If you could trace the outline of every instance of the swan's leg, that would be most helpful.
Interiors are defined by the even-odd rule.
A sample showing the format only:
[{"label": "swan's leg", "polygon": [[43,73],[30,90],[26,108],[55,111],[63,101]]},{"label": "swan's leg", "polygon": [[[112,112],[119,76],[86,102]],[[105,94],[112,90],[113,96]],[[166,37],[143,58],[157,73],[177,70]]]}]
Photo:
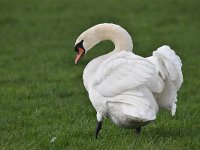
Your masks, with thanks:
[{"label": "swan's leg", "polygon": [[137,127],[136,129],[135,127],[135,131],[136,135],[139,135],[141,131],[141,127]]},{"label": "swan's leg", "polygon": [[100,121],[98,121],[96,127],[96,134],[95,135],[96,139],[97,139],[99,131],[101,130],[102,126],[102,122]]}]

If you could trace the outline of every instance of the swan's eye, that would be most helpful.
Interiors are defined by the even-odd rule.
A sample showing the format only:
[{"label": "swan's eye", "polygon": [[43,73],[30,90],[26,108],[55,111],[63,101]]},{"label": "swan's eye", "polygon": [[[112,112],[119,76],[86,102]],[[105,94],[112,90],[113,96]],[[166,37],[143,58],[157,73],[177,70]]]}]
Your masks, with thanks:
[{"label": "swan's eye", "polygon": [[78,48],[80,48],[84,49],[83,44],[83,39],[82,41],[78,43],[75,45],[75,50],[74,48],[75,52],[78,52]]}]

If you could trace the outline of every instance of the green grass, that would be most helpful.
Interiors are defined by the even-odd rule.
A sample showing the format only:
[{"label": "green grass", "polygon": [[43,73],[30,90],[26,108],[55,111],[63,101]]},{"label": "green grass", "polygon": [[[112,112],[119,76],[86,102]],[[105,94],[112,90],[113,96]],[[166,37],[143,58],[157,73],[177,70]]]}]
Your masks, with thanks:
[{"label": "green grass", "polygon": [[[169,0],[165,1],[157,0],[152,0],[148,1],[142,0],[138,1],[134,0],[130,1],[117,0],[101,1],[87,0],[89,1],[67,0],[18,0],[12,1],[4,0],[0,0],[0,149],[4,150],[11,149],[26,149],[30,150],[35,149],[124,149],[146,149],[150,150],[185,149],[200,149],[200,78],[200,71],[199,67],[200,57],[199,42],[200,28],[200,1],[196,0]],[[96,113],[90,102],[82,83],[82,73],[85,66],[91,59],[108,52],[113,49],[113,45],[109,42],[102,42],[100,45],[96,46],[83,58],[78,66],[74,66],[74,60],[75,54],[73,50],[74,43],[79,34],[89,27],[101,22],[112,22],[120,25],[127,29],[133,38],[134,44],[134,52],[143,56],[147,56],[151,55],[153,50],[164,44],[170,45],[182,59],[183,65],[184,83],[179,93],[177,115],[172,118],[168,112],[162,111],[159,114],[155,122],[144,127],[140,136],[136,137],[132,130],[122,129],[116,126],[107,119],[103,124],[103,128],[98,140],[94,140],[94,132],[96,121]],[[58,137],[54,143],[49,143],[53,137]]]}]

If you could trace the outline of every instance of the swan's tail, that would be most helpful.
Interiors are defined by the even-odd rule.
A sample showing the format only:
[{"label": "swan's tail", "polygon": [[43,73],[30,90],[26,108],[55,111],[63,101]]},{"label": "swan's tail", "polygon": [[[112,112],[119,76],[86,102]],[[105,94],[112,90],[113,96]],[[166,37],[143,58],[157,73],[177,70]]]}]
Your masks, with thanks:
[{"label": "swan's tail", "polygon": [[157,94],[156,93],[156,98],[157,102],[160,107],[171,111],[172,116],[175,115],[176,109],[177,96],[177,92],[181,86],[181,85],[183,81],[182,69],[181,71],[182,64],[180,58],[175,53],[169,46],[162,46],[152,53],[154,58],[156,57],[156,66],[159,72],[160,77],[163,79],[165,86],[161,93]]}]

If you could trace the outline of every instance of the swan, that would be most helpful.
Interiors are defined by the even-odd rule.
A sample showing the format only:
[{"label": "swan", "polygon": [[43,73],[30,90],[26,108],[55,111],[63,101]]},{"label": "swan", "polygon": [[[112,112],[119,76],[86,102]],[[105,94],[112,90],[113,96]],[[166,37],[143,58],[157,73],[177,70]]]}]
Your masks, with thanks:
[{"label": "swan", "polygon": [[77,54],[75,58],[75,64],[77,64],[87,51],[100,42],[105,40],[109,40],[113,42],[115,46],[114,50],[107,54],[98,57],[89,62],[85,68],[83,74],[83,83],[89,95],[89,98],[96,111],[97,122],[95,136],[97,139],[98,134],[102,127],[103,120],[107,117],[111,119],[115,124],[123,128],[127,128],[134,129],[137,134],[141,132],[141,127],[156,119],[156,115],[161,107],[170,111],[173,117],[176,111],[177,93],[183,81],[183,77],[181,69],[182,65],[180,57],[168,46],[166,45],[160,47],[155,51],[154,51],[152,56],[145,58],[137,55],[132,52],[133,46],[132,39],[127,31],[123,28],[121,26],[110,23],[103,23],[94,26],[82,33],[77,39],[75,43],[75,50]]}]

